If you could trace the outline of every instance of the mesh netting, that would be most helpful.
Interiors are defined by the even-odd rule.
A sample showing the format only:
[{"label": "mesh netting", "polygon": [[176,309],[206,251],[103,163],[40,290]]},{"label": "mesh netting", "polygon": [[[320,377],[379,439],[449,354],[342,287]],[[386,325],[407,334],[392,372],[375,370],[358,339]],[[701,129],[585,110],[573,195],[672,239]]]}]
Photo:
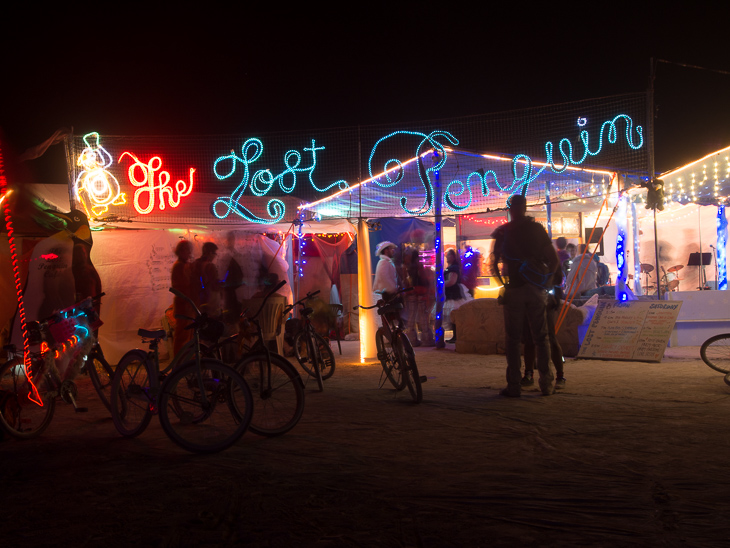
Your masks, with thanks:
[{"label": "mesh netting", "polygon": [[444,214],[477,213],[504,206],[505,198],[516,192],[526,192],[529,203],[542,203],[549,192],[551,200],[566,203],[601,194],[613,171],[636,177],[646,173],[648,147],[645,126],[646,101],[643,93],[503,113],[417,123],[260,134],[256,136],[132,137],[97,135],[75,136],[68,149],[73,202],[94,219],[154,223],[202,223],[211,224],[252,223],[271,224],[317,214],[325,218],[430,216],[441,196]]}]

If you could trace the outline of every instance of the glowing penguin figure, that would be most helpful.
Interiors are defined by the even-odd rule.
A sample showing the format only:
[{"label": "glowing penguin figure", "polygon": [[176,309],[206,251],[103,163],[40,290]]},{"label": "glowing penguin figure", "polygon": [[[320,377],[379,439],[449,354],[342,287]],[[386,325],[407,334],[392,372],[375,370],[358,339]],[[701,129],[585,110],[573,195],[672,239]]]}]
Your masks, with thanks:
[{"label": "glowing penguin figure", "polygon": [[77,160],[77,165],[83,168],[76,180],[73,188],[75,197],[82,205],[89,219],[95,219],[106,213],[111,205],[121,205],[126,203],[126,194],[120,192],[120,185],[116,178],[107,169],[113,162],[111,155],[100,145],[100,138],[98,132],[93,132],[82,137],[86,145]]}]

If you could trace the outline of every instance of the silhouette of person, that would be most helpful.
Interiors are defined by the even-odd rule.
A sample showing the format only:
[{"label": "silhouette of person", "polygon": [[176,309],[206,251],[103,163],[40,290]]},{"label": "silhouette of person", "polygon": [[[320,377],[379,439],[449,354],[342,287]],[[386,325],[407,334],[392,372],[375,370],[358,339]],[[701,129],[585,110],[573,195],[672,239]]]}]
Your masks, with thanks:
[{"label": "silhouette of person", "polygon": [[[196,302],[190,260],[193,250],[192,244],[186,240],[182,240],[176,245],[175,252],[177,259],[173,266],[171,274],[171,286]],[[186,328],[192,321],[178,317],[181,315],[189,317],[195,317],[194,309],[187,300],[174,296],[173,301],[173,315],[175,319],[175,327],[173,337],[173,352],[175,356],[186,342],[192,338],[192,330]]]}]

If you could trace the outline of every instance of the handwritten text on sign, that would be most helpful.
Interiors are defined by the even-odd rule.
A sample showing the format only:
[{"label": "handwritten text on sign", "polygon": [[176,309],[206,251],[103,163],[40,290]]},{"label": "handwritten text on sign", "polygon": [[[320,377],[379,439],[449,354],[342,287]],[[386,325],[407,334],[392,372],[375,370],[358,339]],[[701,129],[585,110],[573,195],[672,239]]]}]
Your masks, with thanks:
[{"label": "handwritten text on sign", "polygon": [[645,361],[659,362],[662,358],[682,303],[677,301],[667,302],[633,301],[622,302],[610,301],[599,301],[595,314],[581,346],[578,358]]}]

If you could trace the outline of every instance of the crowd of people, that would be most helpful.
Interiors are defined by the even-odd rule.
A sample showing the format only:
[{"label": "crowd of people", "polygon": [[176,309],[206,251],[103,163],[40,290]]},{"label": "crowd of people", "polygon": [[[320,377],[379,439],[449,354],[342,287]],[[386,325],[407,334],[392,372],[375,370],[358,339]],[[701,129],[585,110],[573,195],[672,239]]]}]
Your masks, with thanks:
[{"label": "crowd of people", "polygon": [[[382,297],[387,298],[403,288],[414,288],[403,295],[404,309],[403,319],[408,337],[414,346],[435,346],[434,325],[436,310],[434,286],[435,282],[434,269],[424,266],[419,249],[413,246],[406,246],[402,252],[393,242],[385,241],[377,245],[375,253],[378,260],[373,288],[377,300]],[[464,268],[460,254],[454,249],[448,249],[445,256],[446,266],[444,273],[444,298],[442,316],[444,329],[452,329],[452,337],[445,342],[456,343],[456,329],[450,319],[451,312],[473,298],[478,272],[480,258],[477,251],[469,250],[463,255],[469,257],[468,268]]]}]

